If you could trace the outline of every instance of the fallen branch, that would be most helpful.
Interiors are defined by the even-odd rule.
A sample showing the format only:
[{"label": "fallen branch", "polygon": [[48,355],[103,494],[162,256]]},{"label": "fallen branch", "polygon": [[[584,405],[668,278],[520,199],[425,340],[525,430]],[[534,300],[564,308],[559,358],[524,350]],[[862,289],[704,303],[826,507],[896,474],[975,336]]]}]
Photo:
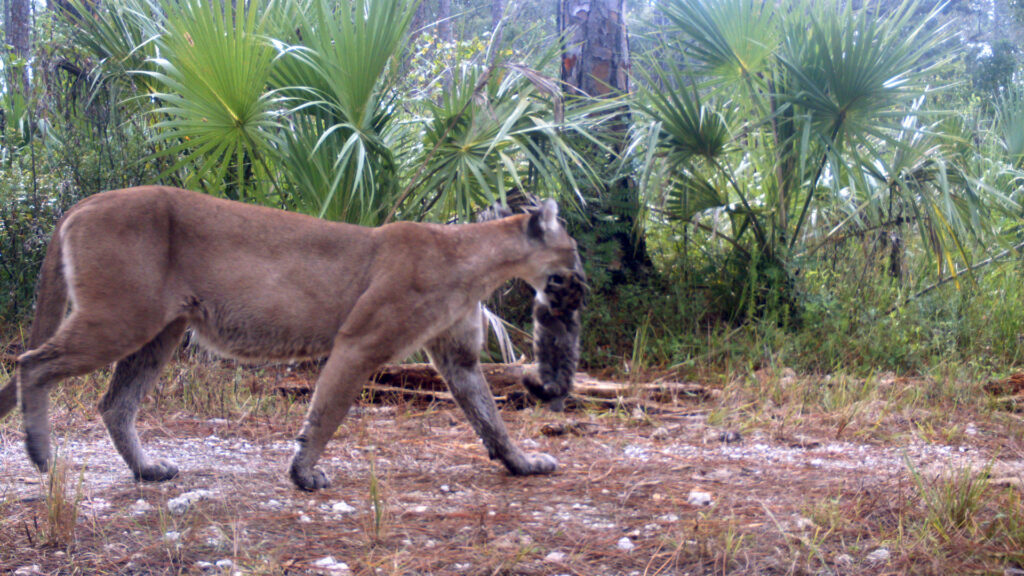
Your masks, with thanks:
[{"label": "fallen branch", "polygon": [[1024,394],[1018,394],[1016,395],[1010,395],[993,398],[994,404],[1001,409],[1012,412],[1020,412],[1024,411]]},{"label": "fallen branch", "polygon": [[593,379],[584,373],[577,373],[574,386],[574,394],[605,399],[617,399],[633,397],[649,398],[661,402],[670,402],[677,398],[684,397],[705,399],[715,395],[715,391],[697,383],[679,382],[625,383]]}]

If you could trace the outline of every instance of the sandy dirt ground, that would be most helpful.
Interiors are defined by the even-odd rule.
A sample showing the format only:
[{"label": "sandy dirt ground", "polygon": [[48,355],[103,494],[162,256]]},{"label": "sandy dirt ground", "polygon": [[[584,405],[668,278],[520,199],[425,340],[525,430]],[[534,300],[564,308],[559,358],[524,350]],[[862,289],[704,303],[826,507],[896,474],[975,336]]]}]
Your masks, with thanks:
[{"label": "sandy dirt ground", "polygon": [[144,410],[139,430],[149,454],[175,460],[182,472],[162,485],[136,483],[113,448],[94,410],[56,405],[55,443],[67,467],[66,500],[79,506],[72,530],[62,538],[53,535],[47,476],[35,472],[23,451],[19,416],[7,417],[0,430],[0,573],[30,574],[526,574],[530,575],[863,574],[943,573],[942,568],[895,545],[905,516],[916,508],[914,477],[933,479],[967,470],[983,470],[990,480],[1018,486],[1024,475],[1024,450],[1019,440],[1008,443],[998,432],[967,423],[959,443],[945,444],[902,433],[887,443],[813,426],[750,430],[707,424],[714,404],[681,402],[653,413],[595,410],[556,414],[537,409],[502,410],[514,439],[529,450],[548,452],[561,462],[552,476],[516,478],[491,461],[456,407],[442,402],[428,405],[359,405],[340,429],[321,463],[333,478],[334,486],[315,494],[295,490],[287,479],[286,468],[303,408],[299,403],[284,417],[199,418],[188,413]]}]

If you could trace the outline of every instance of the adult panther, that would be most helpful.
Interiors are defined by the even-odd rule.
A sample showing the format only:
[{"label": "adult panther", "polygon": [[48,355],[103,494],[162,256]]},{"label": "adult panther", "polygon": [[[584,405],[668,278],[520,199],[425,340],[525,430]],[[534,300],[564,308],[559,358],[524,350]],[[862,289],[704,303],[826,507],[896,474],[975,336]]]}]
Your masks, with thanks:
[{"label": "adult panther", "polygon": [[[302,490],[316,490],[330,485],[326,475],[314,466],[366,380],[379,365],[425,348],[489,453],[516,475],[551,473],[558,465],[550,455],[525,453],[511,442],[477,362],[482,340],[479,302],[505,281],[520,277],[543,293],[552,279],[572,278],[579,271],[576,244],[559,222],[557,203],[547,199],[536,211],[489,222],[451,226],[401,222],[370,229],[221,199],[170,187],[143,187],[96,194],[70,209],[56,227],[41,272],[29,351],[19,357],[16,377],[30,459],[43,471],[49,462],[48,392],[57,381],[116,364],[110,387],[98,406],[114,444],[137,479],[157,482],[174,477],[179,470],[172,462],[146,457],[134,426],[139,406],[188,327],[211,350],[242,359],[288,359],[326,356],[290,465],[291,480]],[[564,383],[540,386],[545,400],[559,402],[570,390]],[[14,382],[0,391],[0,417],[14,406]]]}]

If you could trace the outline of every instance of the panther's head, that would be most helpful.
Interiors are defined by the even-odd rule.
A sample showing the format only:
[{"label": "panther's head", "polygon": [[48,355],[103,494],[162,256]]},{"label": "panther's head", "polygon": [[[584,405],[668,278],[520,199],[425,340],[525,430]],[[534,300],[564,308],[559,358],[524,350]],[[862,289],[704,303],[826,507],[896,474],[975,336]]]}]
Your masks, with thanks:
[{"label": "panther's head", "polygon": [[545,291],[552,278],[562,283],[577,273],[582,274],[576,242],[568,233],[558,217],[558,206],[554,200],[548,199],[541,202],[538,208],[532,211],[526,221],[526,236],[532,247],[530,251],[529,274],[523,277],[539,293]]}]

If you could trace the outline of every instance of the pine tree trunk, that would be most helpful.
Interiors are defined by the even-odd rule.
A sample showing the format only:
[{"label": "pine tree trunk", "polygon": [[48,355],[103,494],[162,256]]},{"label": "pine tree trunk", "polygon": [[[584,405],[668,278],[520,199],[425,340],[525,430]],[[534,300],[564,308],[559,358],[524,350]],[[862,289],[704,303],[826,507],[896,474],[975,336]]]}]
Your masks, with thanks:
[{"label": "pine tree trunk", "polygon": [[451,18],[451,0],[438,0],[438,34],[441,40],[445,42],[453,42],[453,36]]},{"label": "pine tree trunk", "polygon": [[499,23],[504,15],[505,7],[505,0],[492,0],[491,7],[492,29],[494,36],[492,39],[493,44],[496,50],[500,49],[503,41],[503,26],[499,28]]},{"label": "pine tree trunk", "polygon": [[559,33],[571,32],[563,52],[562,80],[576,93],[594,97],[611,96],[629,92],[628,74],[629,62],[628,38],[624,13],[624,0],[562,0],[558,16]]},{"label": "pine tree trunk", "polygon": [[[629,92],[629,47],[623,0],[560,0],[557,17],[559,32],[566,39],[562,52],[561,77],[568,102],[574,97],[613,98]],[[591,206],[591,228],[594,232],[594,254],[604,255],[604,261],[590,262],[590,266],[600,266],[607,272],[612,284],[634,283],[645,278],[650,273],[651,265],[637,221],[642,212],[637,187],[631,177],[612,181],[600,192],[596,204]],[[608,127],[619,148],[625,144],[630,118],[628,107],[623,106],[619,121]],[[613,158],[598,158],[605,165],[614,165]]]},{"label": "pine tree trunk", "polygon": [[5,29],[5,40],[13,60],[20,60],[22,64],[15,66],[9,78],[23,94],[27,94],[28,82],[28,70],[27,63],[30,53],[31,11],[31,5],[30,0],[6,0]]}]

